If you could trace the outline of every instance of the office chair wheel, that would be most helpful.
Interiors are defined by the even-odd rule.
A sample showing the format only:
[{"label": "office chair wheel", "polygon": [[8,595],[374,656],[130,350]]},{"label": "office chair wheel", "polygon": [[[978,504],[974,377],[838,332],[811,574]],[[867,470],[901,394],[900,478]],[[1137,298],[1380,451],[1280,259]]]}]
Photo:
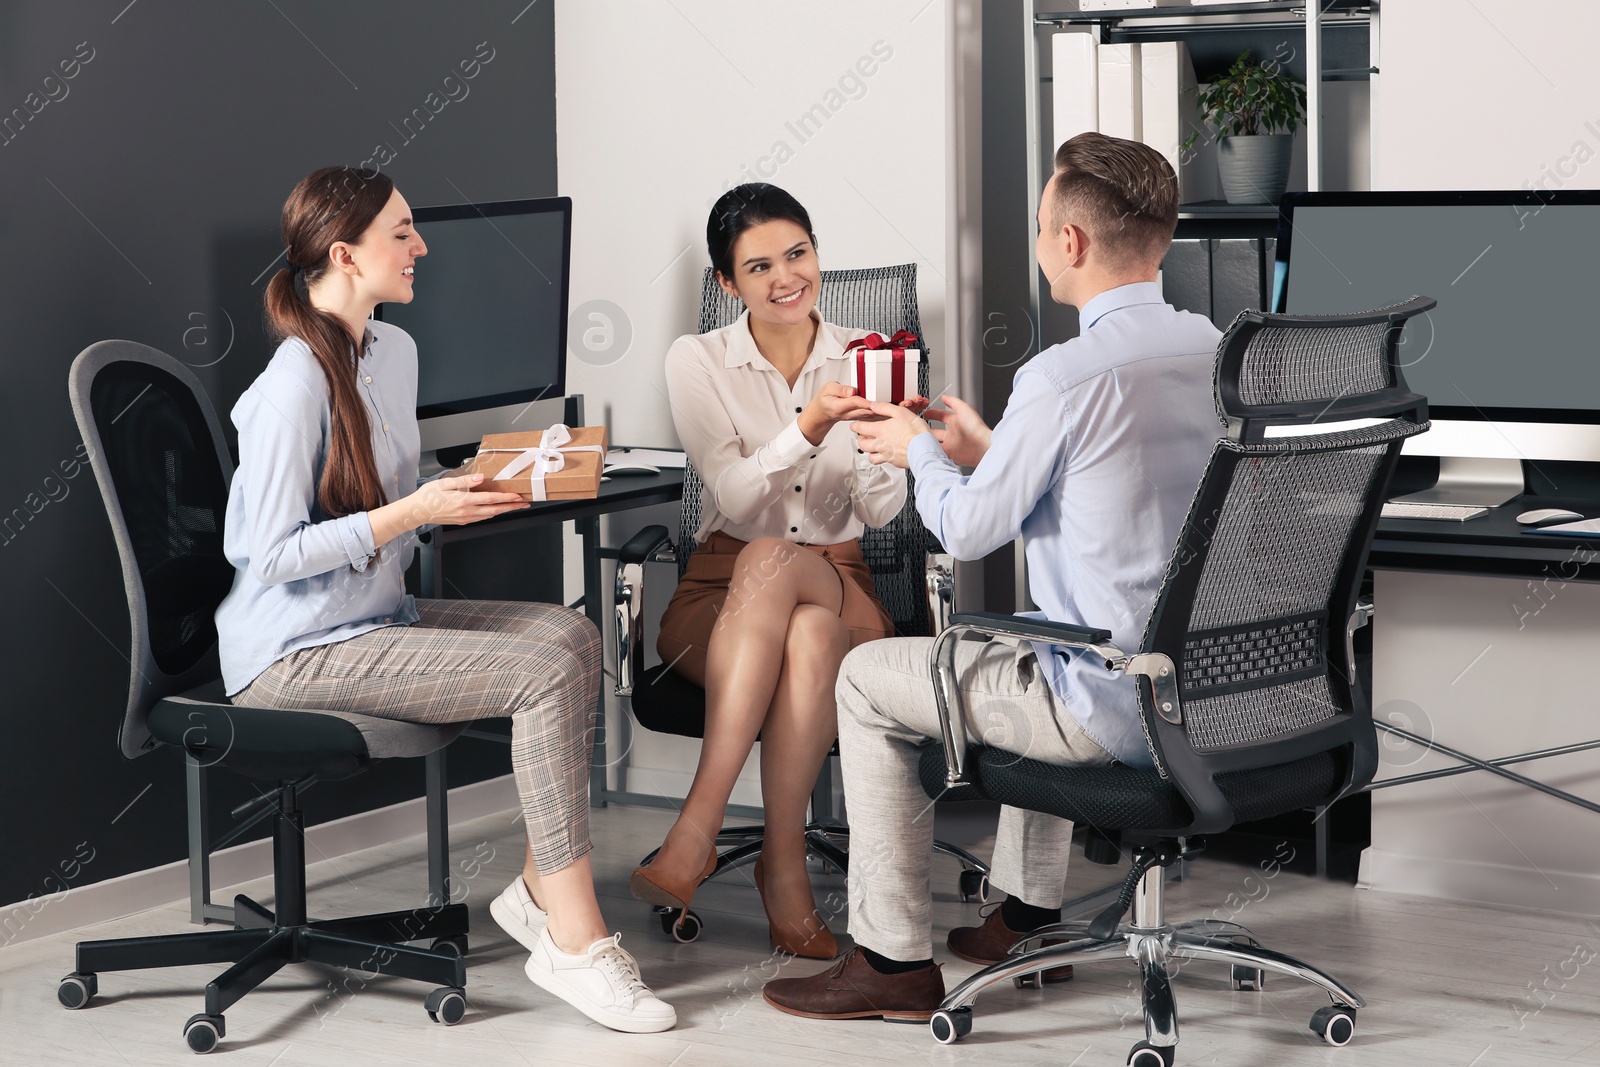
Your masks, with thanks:
[{"label": "office chair wheel", "polygon": [[448,936],[434,939],[430,945],[430,951],[451,954],[458,958],[464,958],[468,952],[468,944],[466,936]]},{"label": "office chair wheel", "polygon": [[223,1015],[196,1014],[188,1019],[184,1027],[184,1039],[189,1048],[197,1054],[208,1054],[215,1049],[219,1041],[225,1034],[225,1023]]},{"label": "office chair wheel", "polygon": [[1356,1009],[1343,1005],[1333,1004],[1322,1008],[1313,1014],[1308,1027],[1320,1036],[1327,1044],[1337,1047],[1347,1045],[1353,1037],[1355,1023]]},{"label": "office chair wheel", "polygon": [[990,899],[990,885],[987,873],[972,869],[964,869],[959,876],[958,888],[961,899],[965,904],[975,898],[982,904],[988,903]]},{"label": "office chair wheel", "polygon": [[1131,1048],[1126,1062],[1129,1067],[1172,1067],[1175,1060],[1175,1048],[1154,1046],[1149,1041],[1140,1041]]},{"label": "office chair wheel", "polygon": [[1261,991],[1264,987],[1265,973],[1264,969],[1235,964],[1232,969],[1231,977],[1232,987],[1235,991]]},{"label": "office chair wheel", "polygon": [[691,944],[700,937],[703,929],[702,921],[696,913],[689,909],[679,909],[667,908],[658,912],[662,930],[680,944]]},{"label": "office chair wheel", "polygon": [[1016,976],[1012,979],[1014,987],[1020,990],[1025,989],[1042,989],[1042,976],[1040,971]]},{"label": "office chair wheel", "polygon": [[953,1009],[942,1009],[934,1012],[930,1019],[930,1030],[935,1040],[943,1044],[953,1044],[972,1031],[972,1010],[969,1006]]},{"label": "office chair wheel", "polygon": [[460,1022],[465,1015],[466,1003],[463,990],[455,987],[441,987],[432,991],[427,997],[424,1005],[429,1017],[433,1022],[448,1026],[452,1026]]},{"label": "office chair wheel", "polygon": [[87,1006],[97,992],[97,977],[94,973],[74,972],[62,978],[58,987],[58,1000],[64,1008],[76,1010]]}]

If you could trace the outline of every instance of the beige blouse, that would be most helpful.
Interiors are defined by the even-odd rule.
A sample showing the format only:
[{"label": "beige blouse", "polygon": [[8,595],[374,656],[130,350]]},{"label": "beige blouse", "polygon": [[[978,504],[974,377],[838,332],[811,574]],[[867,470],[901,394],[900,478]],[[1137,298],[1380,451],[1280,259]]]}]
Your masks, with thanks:
[{"label": "beige blouse", "polygon": [[731,325],[702,335],[685,335],[674,342],[666,357],[665,372],[674,423],[687,456],[707,486],[697,544],[719,529],[745,542],[769,535],[799,543],[832,544],[860,537],[865,526],[886,526],[902,508],[908,491],[905,471],[889,465],[873,465],[860,451],[846,421],[833,425],[819,446],[810,444],[798,426],[796,418],[826,382],[850,382],[845,345],[869,331],[847,329],[821,321],[810,354],[793,387],[758,351],[745,313]]}]

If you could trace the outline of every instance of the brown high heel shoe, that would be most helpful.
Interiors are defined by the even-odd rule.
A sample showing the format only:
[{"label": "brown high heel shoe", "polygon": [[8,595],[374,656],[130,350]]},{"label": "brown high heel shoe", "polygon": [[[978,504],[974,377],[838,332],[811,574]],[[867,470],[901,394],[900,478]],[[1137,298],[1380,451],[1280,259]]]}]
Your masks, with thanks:
[{"label": "brown high heel shoe", "polygon": [[719,856],[714,842],[705,866],[698,878],[688,883],[677,882],[662,875],[648,866],[640,866],[633,871],[630,880],[630,890],[636,898],[656,906],[687,910],[698,887],[708,879],[715,870]]},{"label": "brown high heel shoe", "polygon": [[789,933],[781,933],[777,924],[772,921],[772,915],[766,899],[764,884],[764,867],[762,858],[757,858],[754,870],[754,880],[769,920],[769,934],[773,947],[779,951],[797,957],[822,960],[832,959],[838,955],[838,945],[835,937],[815,911],[807,918],[815,918],[821,927],[802,940]]}]

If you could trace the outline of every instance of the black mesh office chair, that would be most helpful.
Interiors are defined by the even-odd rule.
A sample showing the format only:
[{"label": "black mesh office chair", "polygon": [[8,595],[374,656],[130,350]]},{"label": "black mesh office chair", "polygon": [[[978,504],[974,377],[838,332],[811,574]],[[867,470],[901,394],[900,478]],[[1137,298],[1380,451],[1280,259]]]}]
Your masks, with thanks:
[{"label": "black mesh office chair", "polygon": [[[232,466],[216,414],[190,368],[157,350],[129,341],[104,341],[88,347],[72,364],[69,383],[72,404],[103,497],[121,559],[132,630],[130,690],[120,730],[121,753],[131,760],[163,744],[181,747],[194,762],[226,768],[272,787],[236,814],[274,806],[274,907],[270,910],[242,895],[235,898],[233,930],[79,942],[75,970],[60,981],[57,997],[66,1008],[86,1007],[97,992],[99,972],[206,964],[233,964],[205,987],[205,1011],[185,1022],[184,1037],[193,1052],[210,1052],[225,1033],[224,1011],[288,963],[311,962],[419,980],[438,986],[424,1001],[431,1018],[450,1025],[462,1019],[464,1005],[467,906],[434,902],[414,910],[329,920],[307,919],[303,815],[296,794],[312,780],[350,777],[378,758],[423,756],[449,743],[463,726],[427,726],[341,712],[250,708],[229,703],[218,672],[214,611],[231,587],[235,570],[222,553],[223,525]],[[409,941],[430,941],[430,949],[407,946]]]},{"label": "black mesh office chair", "polygon": [[[1293,957],[1264,948],[1240,925],[1216,921],[1171,924],[1163,917],[1163,868],[1201,849],[1194,835],[1221,832],[1233,825],[1328,803],[1370,782],[1378,761],[1369,701],[1356,676],[1351,637],[1372,615],[1357,596],[1386,490],[1404,440],[1427,429],[1426,399],[1408,391],[1395,356],[1405,321],[1435,305],[1417,296],[1404,304],[1349,316],[1286,317],[1244,311],[1219,346],[1215,403],[1228,432],[1214,447],[1173,554],[1140,648],[1131,656],[1109,644],[1110,631],[985,614],[955,615],[930,656],[944,737],[922,754],[921,778],[930,797],[977,796],[1087,824],[1100,842],[1101,862],[1116,862],[1116,846],[1131,849],[1132,865],[1117,903],[1092,921],[1055,924],[1032,932],[1028,940],[1065,936],[1065,943],[1018,953],[957,985],[930,1022],[936,1040],[952,1042],[971,1030],[971,1003],[981,990],[998,981],[1027,979],[1045,967],[1132,957],[1139,965],[1146,1038],[1131,1049],[1127,1063],[1144,1067],[1173,1064],[1178,1031],[1167,961],[1174,958],[1229,963],[1236,988],[1259,988],[1268,969],[1294,975],[1325,989],[1332,1003],[1312,1016],[1310,1028],[1334,1046],[1348,1042],[1362,998],[1335,978]],[[1142,722],[1157,770],[1050,765],[987,747],[965,747],[953,664],[955,643],[968,635],[1041,640],[1068,646],[1136,679]],[[1318,425],[1372,419],[1366,427],[1319,431]],[[1304,435],[1268,435],[1273,427]]]},{"label": "black mesh office chair", "polygon": [[[680,544],[674,547],[664,526],[645,527],[617,552],[616,608],[619,674],[615,694],[629,698],[637,722],[653,731],[697,738],[705,736],[705,692],[662,665],[643,670],[642,624],[645,562],[676,562],[681,578],[694,547],[692,536],[701,521],[704,485],[692,465],[686,468],[680,520]],[[861,546],[879,596],[901,636],[927,636],[941,628],[953,603],[952,562],[921,522],[911,492],[904,507],[885,528],[865,530]],[[923,337],[917,303],[915,263],[880,268],[823,271],[818,309],[824,320],[846,327],[876,330],[888,335],[901,328]],[[812,818],[806,829],[808,851],[841,871],[847,869],[847,827],[832,814],[831,765],[825,762],[812,802]],[[702,334],[733,323],[743,311],[742,303],[724,293],[709,267],[704,273],[699,328]],[[752,860],[760,853],[763,826],[725,826],[717,844],[733,846],[721,853],[713,877]],[[964,898],[987,896],[987,865],[960,847],[941,842],[934,847],[962,863],[959,887]],[[702,925],[693,911],[680,915],[675,909],[658,909],[664,930],[685,943],[698,938]],[[924,357],[919,369],[919,393],[927,396],[929,363],[924,342]]]}]

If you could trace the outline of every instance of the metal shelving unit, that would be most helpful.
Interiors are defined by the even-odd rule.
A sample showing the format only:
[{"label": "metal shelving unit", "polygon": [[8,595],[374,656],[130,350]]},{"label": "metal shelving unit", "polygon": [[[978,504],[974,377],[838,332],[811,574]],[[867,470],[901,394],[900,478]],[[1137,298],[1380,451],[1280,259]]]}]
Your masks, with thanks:
[{"label": "metal shelving unit", "polygon": [[[1366,79],[1378,72],[1377,34],[1380,0],[1270,0],[1266,2],[1082,12],[1075,9],[1036,12],[1034,0],[1021,0],[1025,24],[1024,73],[1031,91],[1026,95],[1030,206],[1039,202],[1048,162],[1041,154],[1040,99],[1047,83],[1040,78],[1041,35],[1069,26],[1087,26],[1102,43],[1167,40],[1181,40],[1188,44],[1203,82],[1209,67],[1221,67],[1245,47],[1290,28],[1303,32],[1303,51],[1284,64],[1304,77],[1307,94],[1306,134],[1308,190],[1321,190],[1323,156],[1321,106],[1323,82]],[[1179,233],[1194,237],[1270,237],[1275,233],[1277,209],[1272,205],[1244,206],[1214,201],[1181,205]],[[1040,311],[1038,273],[1033,272],[1030,293],[1036,322]],[[1325,56],[1334,62],[1325,67]]]},{"label": "metal shelving unit", "polygon": [[[1304,77],[1307,93],[1308,188],[1315,192],[1321,187],[1321,86],[1325,81],[1366,79],[1377,71],[1372,28],[1377,22],[1378,0],[1269,0],[1263,3],[1226,4],[1192,8],[1160,8],[1086,12],[1074,10],[1030,13],[1029,82],[1039,92],[1038,51],[1040,31],[1076,25],[1090,27],[1104,44],[1148,40],[1183,40],[1190,45],[1203,81],[1208,58],[1219,54],[1230,58],[1240,50],[1238,43],[1213,45],[1221,37],[1248,44],[1249,34],[1270,33],[1290,28],[1304,31]],[[1338,34],[1338,66],[1324,68],[1324,30]],[[1300,66],[1297,55],[1285,65],[1293,71]]]}]

